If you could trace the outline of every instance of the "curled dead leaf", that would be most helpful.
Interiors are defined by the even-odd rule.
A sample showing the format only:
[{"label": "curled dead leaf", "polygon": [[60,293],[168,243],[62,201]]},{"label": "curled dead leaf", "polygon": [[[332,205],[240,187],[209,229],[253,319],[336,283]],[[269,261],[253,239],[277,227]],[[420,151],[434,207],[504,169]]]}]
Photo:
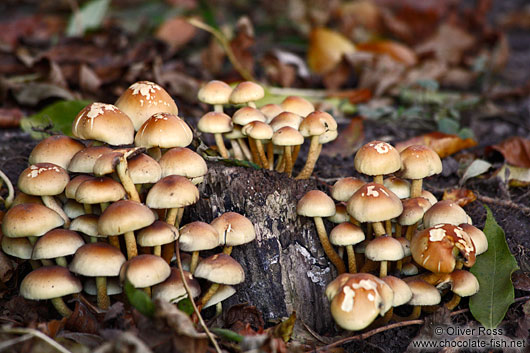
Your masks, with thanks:
[{"label": "curled dead leaf", "polygon": [[518,167],[512,166],[505,163],[503,166],[493,173],[493,177],[497,177],[501,179],[505,183],[507,182],[510,187],[524,187],[530,185],[530,168]]},{"label": "curled dead leaf", "polygon": [[378,54],[385,54],[390,56],[391,58],[408,66],[416,65],[417,61],[416,54],[410,48],[403,44],[394,41],[388,40],[379,41],[357,44],[357,50],[370,52]]},{"label": "curled dead leaf", "polygon": [[430,133],[424,134],[396,144],[396,149],[400,152],[409,146],[417,144],[426,145],[433,149],[442,158],[449,156],[461,150],[476,146],[477,142],[471,138],[462,139],[460,136],[438,132],[432,132]]},{"label": "curled dead leaf", "polygon": [[522,137],[515,136],[507,139],[498,144],[490,146],[486,150],[486,152],[490,152],[493,150],[500,152],[504,157],[507,162],[512,165],[520,167],[530,168],[530,140],[526,139]]},{"label": "curled dead leaf", "polygon": [[463,207],[468,204],[476,200],[476,196],[473,191],[465,188],[456,188],[454,189],[445,190],[442,199],[445,200],[450,200],[457,203],[459,206]]},{"label": "curled dead leaf", "polygon": [[470,49],[476,44],[476,38],[465,30],[450,23],[444,23],[439,28],[436,34],[423,43],[414,48],[418,56],[426,56],[430,54],[435,58],[443,62],[447,62],[453,64],[459,64],[465,51]]},{"label": "curled dead leaf", "polygon": [[321,154],[333,157],[337,156],[344,157],[353,155],[363,142],[364,138],[364,132],[363,117],[356,117],[351,120],[347,128],[340,132],[336,140],[328,144],[323,146]]},{"label": "curled dead leaf", "polygon": [[187,21],[184,17],[180,16],[176,16],[166,20],[158,29],[156,32],[155,37],[160,40],[168,44],[171,50],[175,50],[181,47],[187,43],[195,36],[196,32],[196,28]]},{"label": "curled dead leaf", "polygon": [[159,299],[154,300],[155,308],[155,317],[158,319],[164,320],[171,329],[177,334],[197,339],[207,339],[207,334],[197,332],[193,323],[189,316],[174,305],[166,301]]},{"label": "curled dead leaf", "polygon": [[321,27],[312,29],[310,34],[310,38],[307,61],[310,68],[314,73],[323,74],[333,69],[342,59],[344,55],[355,52],[355,46],[350,40],[337,32],[326,28]]}]

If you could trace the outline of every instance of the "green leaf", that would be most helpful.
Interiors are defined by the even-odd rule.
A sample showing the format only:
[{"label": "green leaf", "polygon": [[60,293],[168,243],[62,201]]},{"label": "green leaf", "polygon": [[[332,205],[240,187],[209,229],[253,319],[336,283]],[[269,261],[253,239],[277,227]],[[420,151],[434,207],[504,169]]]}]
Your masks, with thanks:
[{"label": "green leaf", "polygon": [[450,118],[445,117],[440,119],[437,123],[438,127],[438,131],[449,134],[458,134],[459,128],[460,130],[460,125],[458,121],[455,120]]},{"label": "green leaf", "polygon": [[185,298],[179,301],[178,300],[177,307],[178,309],[184,312],[188,315],[192,315],[194,311],[193,305],[192,304],[189,298]]},{"label": "green leaf", "polygon": [[151,317],[154,315],[155,309],[154,303],[151,299],[144,291],[137,289],[126,279],[124,289],[129,302],[135,308],[141,313],[146,316]]},{"label": "green leaf", "polygon": [[218,336],[224,339],[238,343],[242,342],[242,341],[244,337],[231,330],[227,329],[219,328],[212,328],[209,330]]},{"label": "green leaf", "polygon": [[66,34],[68,36],[82,36],[86,31],[99,28],[108,10],[110,4],[110,0],[92,0],[83,5],[78,11],[74,12],[70,18]]},{"label": "green leaf", "polygon": [[504,231],[496,222],[489,207],[485,206],[487,212],[487,216],[485,226],[483,231],[487,238],[488,242],[488,250],[483,254],[477,257],[476,263],[470,270],[478,279],[480,286],[479,292],[470,298],[469,304],[470,310],[474,318],[487,328],[493,328],[497,327],[504,317],[509,307],[514,301],[514,288],[511,279],[512,273],[518,268],[516,260],[510,252],[506,241]]},{"label": "green leaf", "polygon": [[[81,100],[77,101],[59,101],[48,106],[39,112],[29,117],[24,117],[21,121],[21,129],[31,134],[32,137],[36,139],[42,139],[49,136],[53,132],[60,132],[71,136],[71,126],[77,114],[86,106],[91,102]],[[33,131],[35,129],[50,131],[50,133]]]}]

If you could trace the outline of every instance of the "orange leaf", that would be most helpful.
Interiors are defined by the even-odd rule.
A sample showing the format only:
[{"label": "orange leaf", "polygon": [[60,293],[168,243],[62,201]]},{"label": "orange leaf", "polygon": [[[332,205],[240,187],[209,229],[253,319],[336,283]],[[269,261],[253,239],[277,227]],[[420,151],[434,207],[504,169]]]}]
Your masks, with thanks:
[{"label": "orange leaf", "polygon": [[328,95],[328,97],[347,98],[351,104],[356,104],[360,103],[367,102],[372,98],[372,94],[371,90],[367,89],[350,89],[346,90],[336,91],[331,91]]},{"label": "orange leaf", "polygon": [[156,38],[161,40],[167,43],[172,49],[176,49],[184,45],[190,41],[194,36],[196,32],[196,28],[192,25],[183,17],[175,16],[165,21],[158,29],[156,33]]},{"label": "orange leaf", "polygon": [[458,189],[452,189],[444,191],[442,199],[445,200],[450,200],[456,202],[459,206],[463,207],[468,204],[476,200],[476,195],[471,190],[464,188]]},{"label": "orange leaf", "polygon": [[501,153],[509,164],[521,167],[530,168],[530,140],[519,137],[511,137],[507,139],[496,145],[491,146],[488,148],[489,150],[493,149]]},{"label": "orange leaf", "polygon": [[350,40],[339,33],[325,28],[314,28],[310,34],[310,40],[308,52],[308,64],[311,70],[318,74],[322,74],[331,70],[341,61],[343,55],[355,52],[355,46]]},{"label": "orange leaf", "polygon": [[17,108],[0,108],[0,128],[9,128],[18,127],[23,116],[23,114],[21,110]]},{"label": "orange leaf", "polygon": [[386,40],[381,41],[358,44],[356,48],[360,51],[372,52],[372,53],[389,55],[391,58],[408,66],[414,66],[417,62],[417,58],[414,52],[408,47],[404,45],[394,41]]},{"label": "orange leaf", "polygon": [[396,148],[400,152],[409,146],[417,144],[426,145],[432,148],[442,158],[446,157],[464,149],[476,146],[477,142],[471,138],[463,139],[456,135],[448,134],[440,132],[432,132],[430,133],[424,134],[396,144]]}]

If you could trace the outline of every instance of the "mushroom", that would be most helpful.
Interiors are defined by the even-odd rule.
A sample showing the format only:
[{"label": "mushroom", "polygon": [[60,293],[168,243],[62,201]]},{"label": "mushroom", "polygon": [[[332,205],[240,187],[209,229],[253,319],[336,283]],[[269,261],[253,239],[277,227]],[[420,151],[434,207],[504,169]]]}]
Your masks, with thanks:
[{"label": "mushroom", "polygon": [[161,221],[155,221],[154,223],[147,227],[139,231],[137,237],[137,241],[138,245],[145,247],[153,247],[153,254],[157,256],[161,256],[161,251],[162,245],[167,244],[171,244],[178,239],[179,235],[178,229],[174,226],[165,222]]},{"label": "mushroom", "polygon": [[250,220],[244,216],[234,212],[227,212],[214,219],[211,223],[211,226],[217,231],[219,238],[219,245],[224,245],[225,247],[223,253],[230,255],[232,251],[232,247],[248,243],[254,240],[256,236],[254,226]]},{"label": "mushroom", "polygon": [[160,257],[148,254],[143,254],[129,260],[123,264],[120,273],[120,280],[124,281],[126,279],[136,288],[143,288],[146,293],[150,296],[151,294],[151,286],[153,286],[163,282],[170,276],[171,270],[168,264]]},{"label": "mushroom", "polygon": [[412,145],[403,150],[400,154],[402,163],[400,174],[403,178],[412,179],[411,191],[410,193],[411,197],[420,197],[422,189],[422,179],[442,172],[442,164],[440,158],[436,152],[429,147],[424,145]]},{"label": "mushroom", "polygon": [[180,235],[179,242],[181,250],[194,252],[192,254],[192,259],[190,265],[190,272],[194,274],[198,263],[199,251],[208,250],[215,248],[219,245],[219,235],[216,229],[207,223],[198,221],[197,221],[184,225],[180,230]]},{"label": "mushroom", "polygon": [[475,252],[477,256],[487,251],[488,249],[488,241],[484,233],[479,229],[472,225],[465,223],[458,225],[468,234],[472,241],[475,247]]},{"label": "mushroom", "polygon": [[241,131],[244,135],[248,136],[249,139],[253,141],[252,145],[256,146],[256,151],[259,158],[256,162],[260,164],[264,168],[269,169],[269,161],[264,150],[262,141],[270,140],[273,135],[273,130],[269,125],[264,122],[258,121],[253,121],[243,127]]},{"label": "mushroom", "polygon": [[79,173],[92,174],[96,161],[104,154],[109,153],[114,151],[111,148],[103,146],[90,146],[92,147],[87,147],[81,150],[74,155],[70,161],[67,170],[72,173]]},{"label": "mushroom", "polygon": [[226,159],[230,157],[224,143],[222,134],[230,132],[233,128],[232,119],[227,115],[221,112],[209,112],[202,116],[198,123],[198,127],[199,131],[206,133],[210,133],[214,134],[215,141],[219,151],[219,154]]},{"label": "mushroom", "polygon": [[354,161],[355,169],[359,172],[367,175],[374,176],[374,182],[383,185],[383,175],[389,174],[398,171],[401,167],[401,159],[398,151],[391,145],[385,142],[379,141],[371,141],[360,148],[357,152]]},{"label": "mushroom", "polygon": [[289,177],[292,175],[292,171],[294,160],[292,154],[292,147],[302,145],[304,141],[303,137],[298,130],[291,127],[286,126],[278,130],[273,134],[272,139],[273,144],[284,147],[284,151],[285,171]]},{"label": "mushroom", "polygon": [[206,163],[200,155],[187,148],[181,147],[177,147],[168,150],[161,158],[159,161],[160,166],[162,170],[162,178],[171,175],[178,175],[186,177],[195,185],[197,185],[202,182],[208,170]]},{"label": "mushroom", "polygon": [[208,104],[214,105],[214,111],[217,112],[223,113],[223,105],[228,104],[230,96],[232,92],[232,88],[226,83],[222,81],[216,80],[210,81],[199,90],[198,95],[198,99],[202,102]]},{"label": "mushroom", "polygon": [[[184,287],[180,272],[177,268],[172,267],[170,276],[163,282],[156,285],[152,288],[152,294],[153,300],[161,299],[171,303],[176,303],[183,299],[188,297]],[[199,283],[189,271],[183,271],[185,280],[186,280],[188,286],[191,290],[192,295],[194,298],[200,295],[201,291]]]},{"label": "mushroom", "polygon": [[53,229],[38,239],[33,248],[32,257],[33,260],[44,260],[55,259],[57,264],[63,267],[67,267],[66,256],[73,255],[77,250],[77,249],[85,244],[81,236],[74,231],[63,229]]},{"label": "mushroom", "polygon": [[52,163],[66,169],[71,160],[74,155],[85,147],[82,143],[70,137],[62,135],[53,135],[39,142],[33,149],[29,156],[28,161],[30,164],[47,163]]},{"label": "mushroom", "polygon": [[330,233],[330,240],[331,244],[338,246],[342,246],[346,247],[348,258],[348,265],[350,273],[356,273],[357,269],[354,250],[353,246],[359,243],[365,239],[365,236],[361,228],[348,222],[344,222],[334,227]]},{"label": "mushroom", "polygon": [[310,102],[302,97],[296,96],[288,96],[281,102],[280,106],[284,111],[291,112],[301,116],[305,117],[315,111],[314,105]]},{"label": "mushroom", "polygon": [[413,305],[413,310],[411,314],[407,317],[401,317],[395,316],[394,318],[399,321],[410,320],[418,319],[421,314],[422,306],[428,306],[435,305],[439,304],[441,300],[441,296],[439,291],[432,285],[420,279],[413,279],[415,280],[406,281],[412,293],[412,297],[408,303],[409,305]]},{"label": "mushroom", "polygon": [[446,223],[450,224],[457,225],[464,223],[468,223],[468,216],[464,210],[456,203],[450,200],[442,200],[432,205],[425,213],[423,217],[423,224],[424,228],[429,228],[434,226],[438,224]]},{"label": "mushroom", "polygon": [[[241,127],[241,132],[245,137],[242,127],[252,122],[257,121],[265,122],[266,118],[258,109],[247,106],[241,108],[234,113],[232,117],[232,121],[235,127]],[[259,157],[257,153],[257,149],[253,139],[249,138],[249,142],[250,148],[252,155],[252,161],[259,165],[260,162]],[[243,150],[245,150],[244,140],[238,138],[238,142]]]},{"label": "mushroom", "polygon": [[249,107],[256,108],[255,101],[259,100],[263,98],[265,94],[263,88],[259,85],[253,82],[249,81],[243,81],[238,84],[233,90],[230,95],[229,99],[232,104],[247,104]]},{"label": "mushroom", "polygon": [[380,236],[375,238],[368,243],[365,249],[365,254],[366,258],[376,262],[380,262],[380,278],[386,277],[387,273],[387,265],[388,261],[396,261],[401,259],[405,256],[402,245],[399,241],[392,237],[384,235],[386,236]]},{"label": "mushroom", "polygon": [[451,278],[451,289],[453,293],[453,296],[451,300],[445,304],[449,310],[453,310],[459,303],[461,298],[471,296],[475,294],[479,291],[479,283],[477,279],[473,274],[468,271],[462,270],[455,270],[450,274]]}]

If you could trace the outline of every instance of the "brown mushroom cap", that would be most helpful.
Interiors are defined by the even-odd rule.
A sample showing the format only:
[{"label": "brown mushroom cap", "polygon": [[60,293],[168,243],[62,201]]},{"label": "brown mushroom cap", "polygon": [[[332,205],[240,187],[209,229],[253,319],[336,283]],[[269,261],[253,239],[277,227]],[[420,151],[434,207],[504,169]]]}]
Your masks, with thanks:
[{"label": "brown mushroom cap", "polygon": [[297,96],[289,96],[284,99],[280,105],[284,111],[291,112],[301,116],[306,117],[315,110],[313,104],[304,98]]},{"label": "brown mushroom cap", "polygon": [[238,262],[228,255],[224,254],[217,254],[204,259],[200,262],[197,267],[194,274],[196,278],[203,278],[215,283],[231,285],[235,285],[243,282],[245,278],[244,270]]},{"label": "brown mushroom cap", "polygon": [[66,268],[59,266],[45,266],[37,269],[29,273],[22,281],[20,287],[20,295],[27,299],[34,300],[41,300],[57,298],[72,294],[81,292],[82,288],[81,282]]},{"label": "brown mushroom cap", "polygon": [[439,155],[429,147],[424,145],[412,145],[403,150],[400,154],[402,162],[400,174],[403,178],[412,179],[422,179],[442,172],[442,164]]},{"label": "brown mushroom cap", "polygon": [[435,287],[428,283],[420,279],[416,279],[407,282],[408,285],[412,293],[412,298],[408,303],[411,305],[421,305],[419,306],[435,305],[439,304],[441,300],[441,296],[439,291]]},{"label": "brown mushroom cap", "polygon": [[15,238],[19,237],[40,236],[54,228],[61,227],[64,223],[64,219],[57,213],[48,207],[38,204],[19,204],[9,209],[4,216],[2,223],[2,231],[5,236]]},{"label": "brown mushroom cap", "polygon": [[77,175],[77,176],[71,179],[66,186],[64,192],[65,192],[65,196],[70,199],[75,199],[75,196],[77,189],[81,183],[88,180],[93,179],[93,176],[89,175]]},{"label": "brown mushroom cap", "polygon": [[236,246],[248,243],[254,240],[256,236],[254,226],[250,220],[243,215],[233,212],[227,212],[212,220],[211,225],[219,235],[219,245]]},{"label": "brown mushroom cap", "polygon": [[291,146],[302,145],[304,141],[303,137],[298,130],[291,127],[286,126],[278,130],[273,134],[272,139],[273,144],[280,146]]},{"label": "brown mushroom cap", "polygon": [[232,92],[232,88],[226,83],[222,81],[216,80],[210,81],[199,90],[198,95],[198,99],[202,102],[213,105],[221,105],[228,104],[230,96]]},{"label": "brown mushroom cap", "polygon": [[137,230],[151,225],[155,220],[155,215],[148,207],[138,202],[130,200],[120,200],[108,206],[98,220],[98,232],[102,234],[114,236]]},{"label": "brown mushroom cap", "polygon": [[207,174],[207,165],[203,158],[198,154],[187,148],[177,147],[169,150],[163,155],[159,161],[162,171],[162,178],[171,175],[179,175],[191,179],[202,177]]},{"label": "brown mushroom cap", "polygon": [[23,192],[29,195],[46,196],[52,195],[57,195],[63,192],[69,181],[69,176],[65,169],[52,163],[41,163],[34,165],[32,165],[24,170],[20,175],[18,181],[18,188]]},{"label": "brown mushroom cap", "polygon": [[189,206],[190,205],[195,203],[199,198],[199,193],[197,187],[191,183],[188,179],[182,176],[174,175],[169,175],[159,180],[150,190],[146,198],[146,203],[150,208],[163,209]]},{"label": "brown mushroom cap", "polygon": [[465,211],[456,203],[450,200],[442,200],[432,205],[430,209],[425,212],[423,219],[423,223],[425,228],[429,228],[434,226],[438,224],[447,223],[451,224],[456,225],[464,223],[468,223],[468,217]]},{"label": "brown mushroom cap", "polygon": [[258,109],[266,116],[267,119],[266,122],[269,123],[273,120],[273,118],[283,112],[283,110],[281,106],[277,104],[267,104]]},{"label": "brown mushroom cap", "polygon": [[99,216],[92,214],[84,214],[72,220],[69,229],[75,231],[85,234],[89,236],[98,237],[107,237],[107,234],[99,234],[98,229],[98,224]]},{"label": "brown mushroom cap", "polygon": [[479,290],[479,283],[477,279],[473,274],[468,271],[464,270],[455,270],[450,274],[452,283],[452,291],[461,297],[465,297],[475,295]]},{"label": "brown mushroom cap", "polygon": [[361,187],[367,183],[357,178],[351,177],[346,177],[338,180],[333,186],[331,190],[331,197],[337,201],[347,202],[354,193]]},{"label": "brown mushroom cap", "polygon": [[302,216],[311,217],[329,217],[335,214],[335,205],[332,199],[327,195],[323,192],[318,190],[311,190],[302,197],[299,201],[297,205],[297,214]]},{"label": "brown mushroom cap", "polygon": [[231,118],[228,115],[221,112],[209,112],[204,115],[200,119],[197,126],[200,131],[206,133],[226,133],[232,131],[233,127],[233,123]]},{"label": "brown mushroom cap", "polygon": [[[187,298],[187,294],[183,284],[179,269],[172,267],[170,276],[165,281],[154,286],[152,292],[153,299],[161,299],[172,303],[176,303],[182,299]],[[183,271],[186,282],[194,298],[200,295],[201,291],[199,283],[189,271]]]},{"label": "brown mushroom cap", "polygon": [[344,222],[336,226],[331,230],[329,239],[332,244],[338,246],[342,246],[353,245],[357,244],[361,242],[365,239],[365,235],[361,228],[353,224],[348,222]]},{"label": "brown mushroom cap", "polygon": [[341,202],[335,205],[336,211],[335,215],[327,217],[327,221],[328,220],[333,223],[339,224],[345,222],[349,222],[350,218],[350,216],[347,211],[346,206],[345,204]]},{"label": "brown mushroom cap", "polygon": [[254,121],[258,121],[265,122],[266,118],[258,109],[246,106],[236,111],[232,116],[232,120],[233,124],[235,124],[243,126],[248,124]]},{"label": "brown mushroom cap", "polygon": [[230,96],[230,102],[233,104],[243,104],[248,102],[255,101],[259,100],[264,97],[264,89],[259,85],[253,82],[249,81],[243,81],[238,84],[233,90]]},{"label": "brown mushroom cap", "polygon": [[264,122],[258,121],[253,121],[244,126],[241,131],[245,135],[256,140],[267,140],[272,138],[273,134],[273,130],[269,125]]},{"label": "brown mushroom cap", "polygon": [[216,229],[207,223],[199,221],[195,221],[187,224],[181,227],[179,240],[180,248],[184,251],[199,251],[213,249],[219,245],[219,235]]},{"label": "brown mushroom cap", "polygon": [[409,182],[403,179],[395,177],[396,176],[390,176],[392,177],[385,178],[383,184],[384,186],[393,192],[401,199],[405,199],[410,197],[410,188],[411,186]]},{"label": "brown mushroom cap", "polygon": [[174,226],[162,221],[155,221],[154,223],[147,227],[139,231],[136,238],[138,245],[146,247],[152,247],[165,244],[171,243],[178,239],[179,235],[178,229]]},{"label": "brown mushroom cap", "polygon": [[388,236],[380,236],[371,240],[367,245],[365,249],[365,257],[373,261],[396,261],[401,259],[405,256],[402,245],[399,241],[392,237]]},{"label": "brown mushroom cap", "polygon": [[403,209],[401,201],[396,195],[382,185],[374,183],[367,183],[357,190],[348,201],[347,205],[348,213],[360,222],[378,222],[398,217],[401,213]]},{"label": "brown mushroom cap", "polygon": [[128,168],[131,179],[134,184],[150,184],[155,183],[160,180],[162,172],[160,164],[156,160],[144,153],[141,153],[133,157],[128,160]]},{"label": "brown mushroom cap", "polygon": [[392,276],[386,276],[381,279],[392,289],[394,294],[393,299],[392,306],[395,307],[400,306],[409,302],[412,297],[412,292],[410,288],[406,282],[396,277]]},{"label": "brown mushroom cap", "polygon": [[1,243],[2,251],[6,254],[18,258],[27,260],[31,258],[33,247],[27,238],[11,238],[7,236],[3,236]]},{"label": "brown mushroom cap", "polygon": [[431,206],[430,202],[426,199],[422,197],[413,198],[402,200],[403,210],[401,214],[398,219],[399,224],[409,226],[407,225],[412,225],[422,220],[425,213]]},{"label": "brown mushroom cap", "polygon": [[133,258],[124,263],[120,271],[120,279],[127,278],[132,285],[136,288],[146,288],[161,283],[169,277],[171,273],[171,269],[164,259],[158,256],[146,254],[140,255]]},{"label": "brown mushroom cap", "polygon": [[234,287],[227,285],[220,285],[219,289],[213,294],[211,298],[207,301],[203,307],[203,309],[213,306],[225,300],[230,297],[236,293],[236,289]]},{"label": "brown mushroom cap", "polygon": [[55,229],[48,232],[43,236],[38,239],[34,246],[32,255],[32,259],[36,260],[45,259],[53,259],[59,257],[68,256],[74,254],[77,250],[79,248],[85,244],[85,243],[81,236],[74,231],[65,229]]},{"label": "brown mushroom cap", "polygon": [[398,171],[401,167],[401,159],[398,151],[391,145],[385,142],[379,141],[371,141],[360,148],[357,152],[354,161],[355,169],[360,173],[372,176],[389,174]]},{"label": "brown mushroom cap", "polygon": [[302,117],[296,114],[288,112],[282,112],[272,119],[269,123],[273,130],[275,132],[284,127],[291,127],[297,131],[303,119]]},{"label": "brown mushroom cap", "polygon": [[127,195],[122,185],[116,181],[108,177],[98,177],[89,179],[81,183],[76,190],[75,197],[76,201],[83,204],[95,204],[107,202],[114,202],[122,199]]},{"label": "brown mushroom cap", "polygon": [[90,243],[84,245],[77,250],[69,267],[72,272],[85,276],[94,277],[108,277],[117,276],[123,263],[126,261],[124,255],[117,248],[106,243]]},{"label": "brown mushroom cap", "polygon": [[103,154],[112,152],[113,150],[107,147],[101,146],[95,146],[93,147],[87,147],[81,150],[74,155],[68,165],[67,171],[74,173],[81,173],[92,174],[96,162]]},{"label": "brown mushroom cap", "polygon": [[480,255],[488,250],[488,241],[484,233],[480,229],[470,224],[464,223],[459,225],[470,237],[475,247],[476,255]]},{"label": "brown mushroom cap", "polygon": [[82,143],[67,136],[61,135],[53,135],[41,141],[35,146],[30,155],[28,161],[30,164],[47,163],[52,163],[66,169],[70,161],[74,155],[85,147]]},{"label": "brown mushroom cap", "polygon": [[181,147],[185,147],[192,143],[193,134],[189,126],[182,119],[175,115],[168,113],[157,113],[153,115],[142,124],[135,137],[134,142],[136,146],[140,146],[148,148],[155,147],[164,148]]}]

